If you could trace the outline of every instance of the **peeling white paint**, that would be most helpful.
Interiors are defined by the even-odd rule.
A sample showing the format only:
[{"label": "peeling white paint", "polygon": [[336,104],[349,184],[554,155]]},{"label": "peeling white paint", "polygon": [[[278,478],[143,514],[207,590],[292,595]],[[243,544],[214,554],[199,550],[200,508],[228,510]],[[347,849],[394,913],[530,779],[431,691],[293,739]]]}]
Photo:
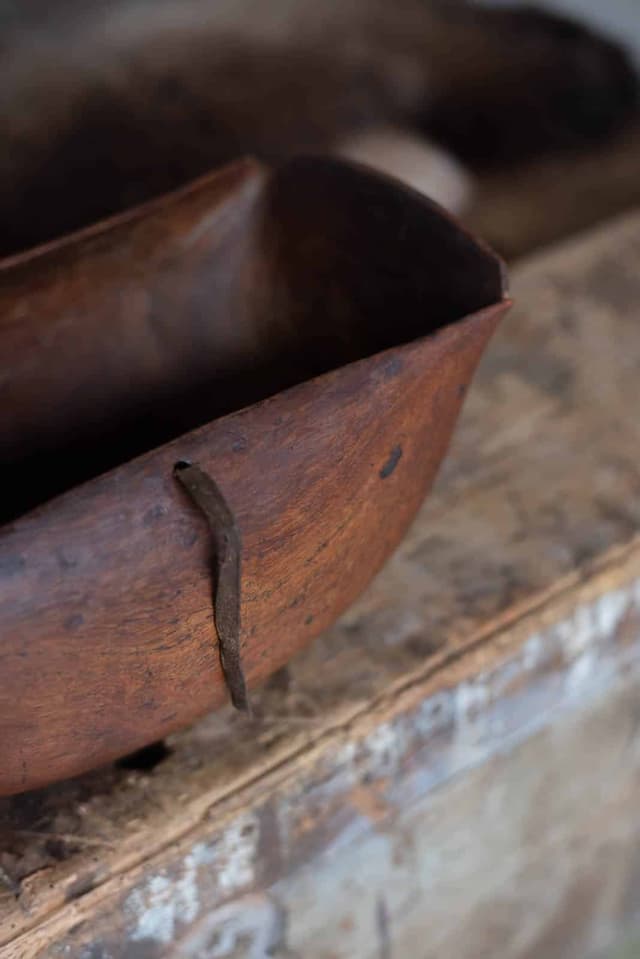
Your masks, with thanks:
[{"label": "peeling white paint", "polygon": [[256,817],[249,813],[240,817],[224,832],[216,849],[216,863],[218,863],[218,873],[217,878],[220,889],[225,893],[234,892],[251,884],[255,877],[255,861],[259,837],[259,824]]},{"label": "peeling white paint", "polygon": [[177,904],[174,885],[163,875],[155,875],[148,879],[143,886],[136,889],[130,894],[125,903],[125,911],[133,917],[136,924],[130,936],[133,941],[150,939],[167,944],[173,939],[175,925]]},{"label": "peeling white paint", "polygon": [[239,955],[240,948],[245,959],[269,959],[281,941],[284,933],[284,925],[282,912],[271,899],[263,895],[245,896],[221,907],[208,914],[183,937],[170,955],[171,959],[230,959]]},{"label": "peeling white paint", "polygon": [[256,818],[248,814],[234,821],[213,843],[197,843],[184,858],[179,876],[173,879],[162,873],[149,877],[145,883],[130,894],[125,903],[125,910],[132,925],[131,940],[136,941],[148,939],[167,944],[174,940],[177,925],[192,923],[200,913],[199,871],[204,868],[213,872],[216,884],[221,894],[228,895],[251,885],[254,881],[259,829]]},{"label": "peeling white paint", "polygon": [[197,843],[185,858],[183,875],[176,884],[176,898],[181,908],[181,920],[185,922],[191,922],[197,917],[200,906],[197,880],[199,868],[203,865],[207,865],[213,862],[215,857],[214,848],[203,843]]},{"label": "peeling white paint", "polygon": [[599,658],[595,652],[587,650],[570,666],[565,679],[565,689],[569,696],[576,698],[583,694],[591,682],[596,668],[599,664]]},{"label": "peeling white paint", "polygon": [[399,757],[404,751],[405,744],[401,725],[389,722],[380,724],[366,739],[366,748],[368,763],[378,770],[379,775],[389,774],[395,766]]},{"label": "peeling white paint", "polygon": [[[371,831],[371,823],[356,811],[345,821],[343,799],[355,783],[385,780],[385,802],[405,809],[434,792],[435,788],[501,752],[506,752],[555,719],[560,709],[575,709],[605,692],[615,678],[624,676],[640,663],[640,643],[616,645],[616,633],[626,616],[640,613],[640,580],[574,608],[570,615],[533,633],[518,652],[474,679],[434,694],[414,710],[379,725],[360,741],[352,737],[321,757],[313,771],[278,801],[276,812],[280,854],[286,859],[295,847],[309,810],[322,810],[320,821],[325,829],[335,816],[337,832],[323,848],[327,856],[338,855],[341,848],[359,841]],[[180,874],[173,880],[161,872],[129,895],[125,906],[133,926],[132,941],[149,939],[162,944],[174,943],[181,930],[190,926],[175,959],[223,959],[234,956],[241,947],[249,959],[265,959],[282,929],[282,914],[267,899],[246,896],[203,916],[210,905],[244,892],[258,881],[259,819],[246,812],[208,843],[197,843],[184,858]],[[452,839],[447,845],[447,857],[463,856]],[[402,772],[400,787],[395,774],[409,755],[414,762]],[[503,800],[497,793],[490,801],[498,809]],[[472,840],[466,834],[461,840],[462,847]]]},{"label": "peeling white paint", "polygon": [[491,677],[481,676],[471,682],[464,682],[458,685],[455,692],[456,714],[456,719],[459,726],[464,726],[470,723],[487,704],[489,697],[489,689],[487,680]]},{"label": "peeling white paint", "polygon": [[525,644],[522,656],[522,662],[523,668],[527,671],[536,670],[544,662],[545,656],[545,648],[543,638],[539,633],[535,633],[531,637]]},{"label": "peeling white paint", "polygon": [[588,606],[581,606],[576,609],[570,621],[564,623],[564,633],[561,637],[566,653],[569,657],[578,656],[584,652],[593,637],[593,610]]},{"label": "peeling white paint", "polygon": [[340,745],[336,750],[334,754],[334,760],[336,765],[344,766],[348,766],[352,764],[356,757],[356,750],[357,744],[352,740],[347,740]]},{"label": "peeling white paint", "polygon": [[415,727],[421,737],[427,737],[450,726],[454,720],[455,712],[454,698],[450,690],[442,690],[422,702],[415,717]]}]

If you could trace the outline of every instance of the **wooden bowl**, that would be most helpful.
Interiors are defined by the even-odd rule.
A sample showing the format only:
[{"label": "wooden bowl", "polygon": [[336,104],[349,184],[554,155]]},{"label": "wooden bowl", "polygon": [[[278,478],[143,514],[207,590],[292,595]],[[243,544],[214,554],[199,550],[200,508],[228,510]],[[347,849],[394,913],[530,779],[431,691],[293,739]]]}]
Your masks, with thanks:
[{"label": "wooden bowl", "polygon": [[298,160],[273,173],[246,160],[136,211],[0,264],[0,423],[4,524],[0,529],[0,794],[23,791],[115,759],[183,726],[227,699],[212,613],[211,535],[206,523],[173,474],[176,461],[194,461],[215,480],[237,521],[242,540],[241,651],[249,688],[261,681],[329,625],[355,599],[398,544],[436,475],[477,362],[507,303],[502,263],[427,199],[383,177],[338,161]]}]

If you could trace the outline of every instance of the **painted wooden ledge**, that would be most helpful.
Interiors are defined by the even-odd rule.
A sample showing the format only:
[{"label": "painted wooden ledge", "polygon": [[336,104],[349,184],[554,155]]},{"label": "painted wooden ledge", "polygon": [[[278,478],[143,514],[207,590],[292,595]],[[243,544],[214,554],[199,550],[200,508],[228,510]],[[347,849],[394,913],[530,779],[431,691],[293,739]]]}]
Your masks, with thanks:
[{"label": "painted wooden ledge", "polygon": [[352,959],[376,956],[526,959],[597,955],[640,918],[639,721],[640,645],[640,213],[521,264],[513,284],[517,305],[485,358],[437,488],[393,561],[340,624],[293,663],[288,683],[274,683],[257,696],[261,719],[251,721],[224,710],[170,741],[171,754],[151,771],[112,769],[28,797],[1,801],[0,866],[24,881],[20,900],[0,892],[1,958],[155,959],[159,957],[288,957]]}]

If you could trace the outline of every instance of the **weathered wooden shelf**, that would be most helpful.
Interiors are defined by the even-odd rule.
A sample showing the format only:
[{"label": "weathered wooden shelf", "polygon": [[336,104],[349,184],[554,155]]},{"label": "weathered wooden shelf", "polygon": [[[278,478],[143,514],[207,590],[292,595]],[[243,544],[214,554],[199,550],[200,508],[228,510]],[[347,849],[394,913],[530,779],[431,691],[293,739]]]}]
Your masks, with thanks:
[{"label": "weathered wooden shelf", "polygon": [[259,718],[251,721],[226,709],[168,742],[172,753],[151,771],[111,769],[30,796],[1,801],[0,865],[24,882],[19,900],[0,892],[0,954],[4,958],[151,959],[162,956],[261,956],[354,959],[377,956],[525,959],[596,955],[640,919],[639,715],[640,665],[640,213],[520,265],[512,285],[517,306],[499,332],[477,377],[440,482],[396,556],[349,615],[292,664],[289,683],[273,683],[258,696]]}]

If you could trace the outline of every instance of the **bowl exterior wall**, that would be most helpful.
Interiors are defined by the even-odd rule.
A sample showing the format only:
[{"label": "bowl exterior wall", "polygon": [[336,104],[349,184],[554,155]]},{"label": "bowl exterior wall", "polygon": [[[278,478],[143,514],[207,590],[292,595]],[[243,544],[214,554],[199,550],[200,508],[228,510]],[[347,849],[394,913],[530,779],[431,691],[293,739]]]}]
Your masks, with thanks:
[{"label": "bowl exterior wall", "polygon": [[399,543],[430,486],[445,453],[471,376],[506,303],[500,303],[428,337],[335,370],[177,439],[34,510],[0,531],[0,566],[4,599],[0,612],[0,795],[18,792],[76,774],[130,752],[181,727],[227,699],[213,624],[209,533],[205,522],[172,475],[174,462],[187,458],[213,475],[235,513],[243,541],[242,602],[242,651],[249,689],[285,663],[338,617],[365,587]]}]

